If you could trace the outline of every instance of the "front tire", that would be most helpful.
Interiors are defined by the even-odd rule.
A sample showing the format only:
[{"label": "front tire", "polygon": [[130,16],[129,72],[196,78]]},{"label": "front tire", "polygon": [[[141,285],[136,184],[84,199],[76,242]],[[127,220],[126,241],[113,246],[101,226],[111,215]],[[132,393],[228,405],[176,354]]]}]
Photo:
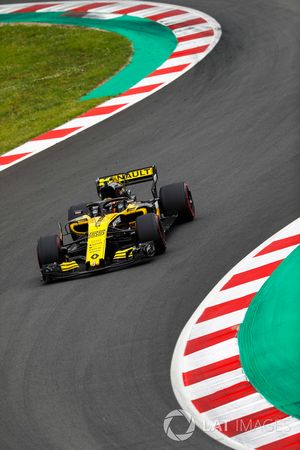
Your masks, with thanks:
[{"label": "front tire", "polygon": [[37,255],[40,268],[44,265],[50,264],[55,262],[60,264],[63,260],[62,244],[61,240],[58,235],[49,235],[47,236],[43,236],[39,238],[37,246]]},{"label": "front tire", "polygon": [[159,196],[160,198],[159,202],[161,211],[165,216],[178,215],[178,222],[185,222],[192,221],[195,216],[195,208],[191,192],[187,184],[183,182],[179,182],[164,186],[160,188]]},{"label": "front tire", "polygon": [[165,234],[160,221],[159,217],[154,213],[149,213],[144,215],[137,217],[136,222],[136,231],[137,239],[139,243],[145,243],[143,242],[153,241],[155,246],[155,254],[160,254],[164,253],[166,249],[166,245]]}]

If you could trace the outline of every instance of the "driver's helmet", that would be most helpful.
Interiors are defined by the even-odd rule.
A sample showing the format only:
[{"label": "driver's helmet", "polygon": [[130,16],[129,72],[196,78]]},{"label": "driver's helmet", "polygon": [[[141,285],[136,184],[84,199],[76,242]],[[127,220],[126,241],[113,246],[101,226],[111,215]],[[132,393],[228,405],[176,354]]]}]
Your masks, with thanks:
[{"label": "driver's helmet", "polygon": [[100,195],[102,200],[108,199],[111,198],[116,198],[124,196],[124,189],[122,185],[116,182],[111,182],[106,184],[100,188]]}]

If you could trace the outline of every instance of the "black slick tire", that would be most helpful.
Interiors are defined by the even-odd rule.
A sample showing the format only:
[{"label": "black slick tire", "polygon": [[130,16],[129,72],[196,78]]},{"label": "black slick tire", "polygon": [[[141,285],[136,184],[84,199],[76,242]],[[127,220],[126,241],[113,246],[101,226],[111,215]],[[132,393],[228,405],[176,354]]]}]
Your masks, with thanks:
[{"label": "black slick tire", "polygon": [[159,217],[154,213],[149,213],[141,216],[137,217],[136,222],[136,231],[137,239],[138,243],[142,243],[150,241],[153,241],[155,246],[155,253],[160,254],[164,253],[166,249],[166,243],[165,234],[160,221]]},{"label": "black slick tire", "polygon": [[61,240],[58,235],[50,235],[46,236],[43,236],[39,238],[37,246],[37,255],[40,268],[44,265],[50,264],[55,262],[60,264],[63,260],[63,254],[61,249],[62,245]]},{"label": "black slick tire", "polygon": [[165,216],[177,215],[178,217],[177,221],[181,223],[186,222],[192,221],[195,216],[195,208],[191,192],[188,186],[185,182],[180,182],[168,185],[162,186],[160,189],[159,196],[160,200],[159,201],[161,213]]}]

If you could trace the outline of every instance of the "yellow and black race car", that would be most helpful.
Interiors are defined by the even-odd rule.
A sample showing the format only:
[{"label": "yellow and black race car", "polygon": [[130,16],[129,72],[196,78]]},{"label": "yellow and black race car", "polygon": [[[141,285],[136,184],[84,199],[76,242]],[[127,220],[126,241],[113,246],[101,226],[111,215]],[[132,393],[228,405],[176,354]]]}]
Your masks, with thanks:
[{"label": "yellow and black race car", "polygon": [[[127,172],[111,175],[97,179],[96,183],[99,201],[70,206],[68,213],[68,221],[65,226],[65,233],[60,225],[59,234],[40,237],[38,241],[37,250],[38,260],[44,282],[48,282],[60,279],[73,278],[132,265],[162,253],[166,250],[165,234],[175,222],[180,223],[193,220],[195,215],[195,210],[191,192],[186,183],[182,182],[172,184],[161,187],[158,196],[157,187],[157,171],[155,165]],[[152,198],[147,201],[138,201],[128,188],[129,185],[152,181]]]}]

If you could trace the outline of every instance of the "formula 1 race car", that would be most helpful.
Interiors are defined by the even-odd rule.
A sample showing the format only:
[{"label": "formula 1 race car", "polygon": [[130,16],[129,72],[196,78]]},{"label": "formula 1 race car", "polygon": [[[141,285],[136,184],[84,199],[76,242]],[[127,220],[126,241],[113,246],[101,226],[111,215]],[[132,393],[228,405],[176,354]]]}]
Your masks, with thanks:
[{"label": "formula 1 race car", "polygon": [[[157,171],[155,166],[148,167],[99,178],[96,181],[97,190],[100,200],[95,202],[78,204],[70,207],[68,213],[68,221],[63,229],[59,224],[59,234],[55,235],[43,236],[38,240],[37,253],[43,281],[47,283],[54,280],[77,277],[115,269],[132,265],[163,253],[166,249],[166,243],[165,234],[174,223],[180,223],[194,220],[195,210],[191,192],[186,183],[182,182],[172,184],[161,187],[158,196],[157,189]],[[129,185],[152,181],[152,199],[145,201],[138,201],[128,188]]]}]

